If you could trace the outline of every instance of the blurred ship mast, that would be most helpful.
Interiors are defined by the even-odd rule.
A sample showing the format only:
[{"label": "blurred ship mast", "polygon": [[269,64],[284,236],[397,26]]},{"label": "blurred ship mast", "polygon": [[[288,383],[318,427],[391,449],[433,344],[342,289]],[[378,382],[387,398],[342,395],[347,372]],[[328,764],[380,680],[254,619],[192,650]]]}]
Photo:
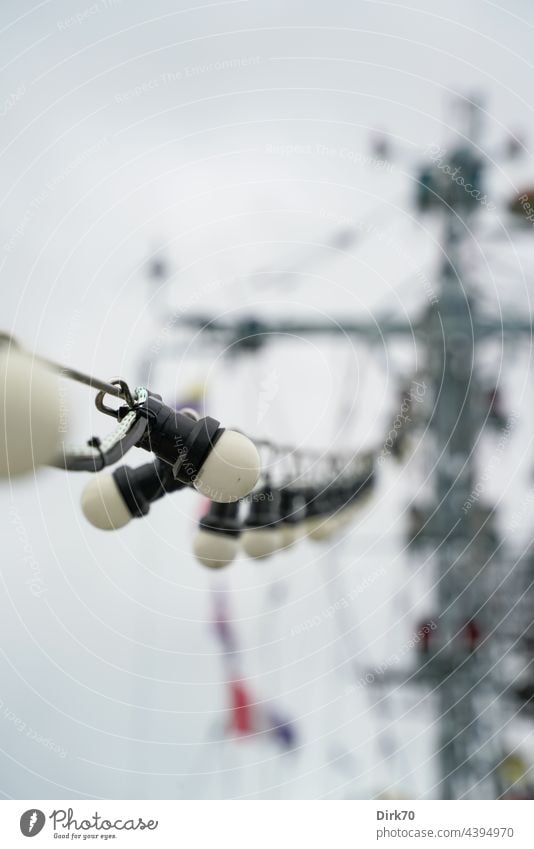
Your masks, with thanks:
[{"label": "blurred ship mast", "polygon": [[[499,557],[500,541],[495,538],[491,514],[480,528],[470,502],[476,485],[476,451],[484,424],[485,410],[477,373],[479,345],[503,334],[503,323],[508,331],[531,333],[530,322],[481,319],[478,304],[464,267],[479,202],[450,178],[440,197],[444,220],[443,259],[438,292],[438,305],[430,310],[428,322],[428,354],[435,407],[431,422],[435,446],[435,504],[424,531],[431,536],[437,564],[436,591],[439,615],[434,650],[422,672],[438,689],[441,799],[467,798],[492,799],[502,794],[498,768],[503,756],[498,743],[501,696],[495,675],[494,632],[498,581],[492,560]],[[470,102],[467,109],[465,138],[446,156],[470,185],[481,188],[484,162],[477,150],[481,128],[479,104]]]},{"label": "blurred ship mast", "polygon": [[[452,206],[448,212],[443,247],[445,256],[438,293],[439,306],[431,320],[429,331],[429,358],[435,408],[431,423],[435,440],[435,505],[426,530],[432,535],[437,567],[436,584],[437,607],[439,612],[435,656],[427,663],[429,678],[437,682],[440,730],[441,798],[452,799],[474,794],[474,798],[496,798],[501,792],[495,781],[501,756],[497,749],[496,733],[499,729],[494,726],[496,692],[492,685],[492,640],[488,637],[493,627],[491,608],[494,588],[488,574],[487,550],[483,538],[489,528],[477,529],[473,523],[474,512],[464,512],[476,484],[475,453],[483,422],[477,415],[482,407],[476,375],[477,359],[476,353],[480,331],[475,301],[469,298],[462,272],[461,249],[467,222],[455,219],[456,211]],[[481,640],[477,646],[466,638],[469,627],[480,629]]]}]

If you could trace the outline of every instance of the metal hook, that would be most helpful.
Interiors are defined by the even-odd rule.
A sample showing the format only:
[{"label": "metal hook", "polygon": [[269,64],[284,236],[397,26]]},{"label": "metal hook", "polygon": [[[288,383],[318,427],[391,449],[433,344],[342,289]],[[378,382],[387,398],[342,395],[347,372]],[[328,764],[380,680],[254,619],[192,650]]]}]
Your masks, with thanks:
[{"label": "metal hook", "polygon": [[[119,392],[114,391],[113,394],[115,397],[119,397],[126,401],[127,405],[132,409],[135,405],[135,400],[132,395],[128,385],[123,379],[118,378],[110,381],[109,385],[112,387],[119,386]],[[106,395],[111,393],[106,389],[98,392],[95,399],[95,406],[100,412],[118,419],[119,409],[108,406],[103,402]]]}]

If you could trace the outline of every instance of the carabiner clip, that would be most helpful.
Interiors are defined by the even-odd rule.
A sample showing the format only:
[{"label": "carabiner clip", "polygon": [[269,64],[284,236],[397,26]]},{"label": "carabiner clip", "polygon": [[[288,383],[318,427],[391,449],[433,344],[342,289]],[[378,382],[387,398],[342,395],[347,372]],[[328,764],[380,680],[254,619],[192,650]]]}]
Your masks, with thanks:
[{"label": "carabiner clip", "polygon": [[[95,401],[96,408],[101,412],[117,419],[119,418],[119,412],[120,408],[114,408],[109,406],[104,403],[104,399],[108,393],[107,391],[99,391],[96,396]],[[119,386],[121,391],[118,394],[127,404],[130,409],[134,409],[135,402],[128,385],[124,380],[118,378],[110,381],[110,385]]]}]

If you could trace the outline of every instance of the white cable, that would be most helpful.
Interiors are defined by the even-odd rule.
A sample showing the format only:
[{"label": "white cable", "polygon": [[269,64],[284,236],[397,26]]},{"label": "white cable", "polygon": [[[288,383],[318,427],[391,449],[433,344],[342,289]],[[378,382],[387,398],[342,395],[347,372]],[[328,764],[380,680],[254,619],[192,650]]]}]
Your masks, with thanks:
[{"label": "white cable", "polygon": [[[87,444],[79,447],[66,449],[65,454],[86,458],[95,459],[109,451],[126,436],[132,426],[137,420],[137,411],[134,407],[122,420],[114,431],[103,439],[100,443],[99,448],[94,447]],[[143,387],[137,387],[133,393],[133,397],[137,404],[142,404],[148,399],[148,390]]]}]

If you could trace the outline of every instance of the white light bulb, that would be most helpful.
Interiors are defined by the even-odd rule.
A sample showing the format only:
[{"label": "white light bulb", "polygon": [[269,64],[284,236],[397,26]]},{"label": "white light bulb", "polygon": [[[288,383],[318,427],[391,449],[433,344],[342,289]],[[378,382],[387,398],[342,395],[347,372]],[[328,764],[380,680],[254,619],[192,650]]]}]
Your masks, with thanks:
[{"label": "white light bulb", "polygon": [[279,532],[281,535],[281,548],[288,548],[297,542],[303,535],[303,530],[302,523],[282,523],[279,528]]},{"label": "white light bulb", "polygon": [[61,411],[58,381],[54,373],[35,360],[28,354],[7,343],[0,347],[0,478],[25,474],[39,466],[52,461],[59,452],[60,439]]},{"label": "white light bulb", "polygon": [[308,534],[311,539],[315,541],[324,541],[332,538],[332,537],[339,528],[337,518],[333,516],[331,517],[323,517],[322,520],[317,522]]},{"label": "white light bulb", "polygon": [[233,561],[237,553],[239,546],[239,537],[234,534],[230,534],[222,532],[212,531],[200,528],[194,537],[193,546],[193,552],[196,558],[201,564],[210,568],[221,568],[227,565]]},{"label": "white light bulb", "polygon": [[320,515],[306,518],[303,523],[303,536],[309,536],[325,521],[325,517]]},{"label": "white light bulb", "polygon": [[351,507],[352,506],[348,505],[339,510],[336,515],[336,519],[340,530],[352,523],[353,517]]},{"label": "white light bulb", "polygon": [[253,442],[245,436],[237,431],[225,430],[215,444],[200,470],[194,484],[196,489],[211,500],[221,503],[229,503],[244,497],[250,493],[256,484],[259,477],[261,464],[259,454]]},{"label": "white light bulb", "polygon": [[83,491],[81,499],[81,507],[86,518],[93,526],[103,530],[116,530],[126,525],[133,518],[121,494],[113,475],[106,473],[94,475]]},{"label": "white light bulb", "polygon": [[280,549],[282,542],[282,538],[281,534],[277,528],[260,528],[245,529],[242,535],[242,545],[243,549],[248,556],[254,559],[260,559],[270,556]]}]

